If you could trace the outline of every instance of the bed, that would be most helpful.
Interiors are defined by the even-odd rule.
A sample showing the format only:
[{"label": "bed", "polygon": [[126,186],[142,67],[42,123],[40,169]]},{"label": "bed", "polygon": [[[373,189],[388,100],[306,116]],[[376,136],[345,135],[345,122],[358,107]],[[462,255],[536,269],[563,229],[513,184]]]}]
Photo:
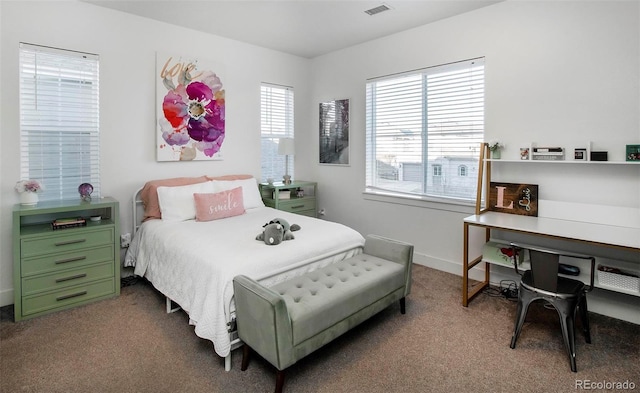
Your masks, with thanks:
[{"label": "bed", "polygon": [[[237,275],[243,274],[269,286],[363,252],[364,238],[356,231],[344,225],[265,207],[261,199],[256,180],[249,176],[184,178],[147,182],[145,186],[135,192],[133,200],[134,236],[125,257],[125,266],[133,266],[135,275],[145,278],[167,298],[167,310],[172,301],[186,312],[197,336],[212,341],[216,353],[225,359],[225,369],[230,370],[232,350],[242,344],[236,337],[232,279]],[[199,203],[193,208],[194,196],[220,197],[225,192],[225,203],[233,199],[227,195],[232,192],[242,203],[245,212],[204,221],[198,212],[202,210]],[[271,246],[255,239],[262,230],[263,225],[275,218],[281,218],[300,226],[301,230],[294,232],[295,239]],[[144,209],[143,219],[139,219],[142,205]],[[191,216],[196,209],[196,218]]]}]

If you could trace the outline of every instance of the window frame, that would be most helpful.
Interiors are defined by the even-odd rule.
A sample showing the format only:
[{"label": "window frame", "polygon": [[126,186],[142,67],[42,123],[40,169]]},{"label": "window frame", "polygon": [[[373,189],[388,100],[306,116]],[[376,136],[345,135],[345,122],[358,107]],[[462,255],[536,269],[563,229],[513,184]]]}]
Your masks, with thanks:
[{"label": "window frame", "polygon": [[[485,107],[484,96],[485,86],[484,57],[479,57],[462,61],[369,79],[367,81],[366,104],[366,170],[364,196],[369,199],[376,199],[376,195],[388,202],[390,197],[397,203],[403,203],[408,200],[412,205],[417,201],[444,203],[466,206],[474,206],[477,193],[477,183],[472,176],[477,176],[480,144],[484,139],[484,117]],[[423,167],[423,179],[414,184],[421,184],[422,192],[398,190],[386,185],[379,186],[380,177],[376,172],[380,155],[390,149],[400,149],[399,145],[386,143],[387,150],[376,151],[378,142],[376,138],[377,104],[377,94],[381,94],[376,89],[378,81],[388,81],[392,84],[394,79],[400,80],[408,76],[412,77],[421,76],[424,81],[427,75],[446,73],[457,68],[468,68],[470,73],[476,73],[477,80],[470,83],[470,92],[479,94],[479,104],[470,105],[480,116],[474,122],[467,134],[473,135],[475,139],[469,141],[463,146],[473,153],[459,158],[467,162],[458,162],[456,166],[463,165],[467,168],[465,176],[458,176],[460,171],[448,166],[446,175],[441,167],[440,173],[436,173],[438,163],[426,154],[415,164]],[[429,185],[427,181],[435,181],[436,178],[442,179],[453,176],[471,179],[468,183],[462,186],[459,191],[466,193],[462,197],[454,195],[440,195],[431,193],[427,186],[436,187],[435,183]],[[430,133],[427,118],[427,92],[425,87],[420,98],[422,109],[422,130],[419,135],[424,138],[422,145],[425,153]],[[396,111],[402,114],[404,107],[399,106]],[[401,168],[406,164],[402,162],[398,164]],[[476,91],[476,84],[481,88]],[[403,179],[399,178],[398,182],[402,183]]]},{"label": "window frame", "polygon": [[[260,88],[260,95],[261,105],[260,109],[261,117],[261,182],[270,180],[281,181],[282,175],[289,174],[293,179],[295,172],[295,163],[292,155],[278,155],[279,140],[283,138],[295,138],[295,92],[294,87],[262,82]],[[273,93],[283,95],[276,101]],[[267,172],[265,166],[271,167]],[[286,168],[288,162],[288,172]]]},{"label": "window frame", "polygon": [[40,201],[53,201],[79,198],[78,190],[79,184],[90,183],[93,188],[92,197],[101,196],[100,154],[99,55],[31,44],[21,42],[19,46],[20,150],[20,176],[22,180],[32,179],[42,182],[45,190],[40,196]]}]

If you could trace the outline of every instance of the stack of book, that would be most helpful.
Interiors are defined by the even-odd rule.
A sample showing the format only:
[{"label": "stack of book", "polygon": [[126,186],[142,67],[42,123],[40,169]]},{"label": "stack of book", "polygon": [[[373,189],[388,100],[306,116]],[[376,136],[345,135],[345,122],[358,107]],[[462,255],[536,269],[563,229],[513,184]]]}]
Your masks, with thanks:
[{"label": "stack of book", "polygon": [[53,221],[51,225],[53,230],[63,229],[70,228],[87,226],[86,219],[79,217],[75,217],[73,218],[60,218]]}]

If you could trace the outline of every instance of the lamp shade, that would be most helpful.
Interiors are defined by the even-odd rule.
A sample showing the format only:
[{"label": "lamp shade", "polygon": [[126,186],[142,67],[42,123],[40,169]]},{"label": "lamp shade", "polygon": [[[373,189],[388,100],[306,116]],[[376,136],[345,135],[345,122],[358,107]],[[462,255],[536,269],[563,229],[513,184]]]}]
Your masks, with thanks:
[{"label": "lamp shade", "polygon": [[295,150],[294,139],[292,138],[281,138],[279,139],[278,150],[278,154],[281,155],[293,155],[295,154]]}]

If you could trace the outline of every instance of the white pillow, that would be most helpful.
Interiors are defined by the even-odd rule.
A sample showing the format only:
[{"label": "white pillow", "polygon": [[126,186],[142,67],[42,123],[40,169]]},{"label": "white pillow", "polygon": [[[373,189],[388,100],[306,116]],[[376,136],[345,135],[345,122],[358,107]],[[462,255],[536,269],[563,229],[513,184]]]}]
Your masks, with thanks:
[{"label": "white pillow", "polygon": [[194,197],[194,193],[211,193],[215,192],[214,185],[210,180],[205,182],[182,186],[169,187],[165,186],[161,186],[157,188],[158,199],[161,213],[161,217],[163,221],[182,221],[195,219],[196,213]]},{"label": "white pillow", "polygon": [[231,180],[214,180],[211,182],[215,184],[215,192],[227,191],[237,187],[242,187],[244,208],[249,209],[265,206],[262,200],[260,192],[255,178],[247,178],[249,179]]}]

